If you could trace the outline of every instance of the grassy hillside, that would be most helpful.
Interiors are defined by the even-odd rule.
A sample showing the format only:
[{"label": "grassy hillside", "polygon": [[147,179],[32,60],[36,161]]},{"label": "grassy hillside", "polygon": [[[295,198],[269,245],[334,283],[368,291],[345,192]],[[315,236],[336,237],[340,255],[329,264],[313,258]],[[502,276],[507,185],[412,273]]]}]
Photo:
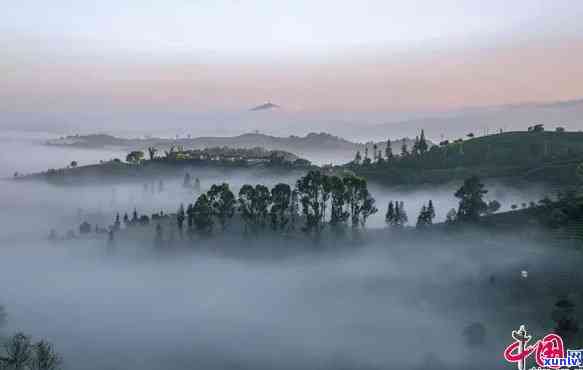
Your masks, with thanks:
[{"label": "grassy hillside", "polygon": [[411,154],[407,156],[399,156],[392,160],[360,165],[348,164],[350,168],[359,174],[375,181],[391,184],[438,183],[467,178],[474,173],[484,178],[498,178],[511,177],[529,181],[569,184],[578,181],[576,170],[579,163],[583,162],[583,132],[509,132],[434,146],[428,151],[422,154]]}]

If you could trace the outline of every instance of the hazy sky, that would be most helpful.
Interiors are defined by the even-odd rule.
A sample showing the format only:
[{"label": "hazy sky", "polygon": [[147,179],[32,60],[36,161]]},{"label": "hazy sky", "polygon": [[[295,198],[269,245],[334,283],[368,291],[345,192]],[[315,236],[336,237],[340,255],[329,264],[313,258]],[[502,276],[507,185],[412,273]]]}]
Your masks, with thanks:
[{"label": "hazy sky", "polygon": [[200,0],[124,1],[103,0],[98,2],[55,0],[48,2],[23,0],[4,5],[0,17],[0,72],[2,80],[0,109],[12,111],[36,111],[129,110],[224,111],[245,109],[266,100],[275,101],[290,110],[307,111],[388,111],[445,110],[457,107],[535,101],[550,101],[581,97],[583,54],[583,2],[554,0],[428,1],[204,1]]}]

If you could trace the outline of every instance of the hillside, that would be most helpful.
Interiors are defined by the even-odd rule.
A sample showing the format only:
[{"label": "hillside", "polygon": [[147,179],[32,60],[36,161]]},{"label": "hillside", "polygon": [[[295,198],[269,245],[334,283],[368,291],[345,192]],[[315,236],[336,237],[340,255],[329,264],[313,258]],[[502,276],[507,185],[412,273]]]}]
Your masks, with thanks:
[{"label": "hillside", "polygon": [[[181,146],[187,149],[202,149],[214,147],[245,148],[254,148],[259,147],[269,150],[283,150],[315,162],[326,163],[334,162],[339,163],[346,162],[352,159],[357,151],[364,151],[365,144],[354,142],[326,133],[310,133],[305,136],[296,136],[280,137],[256,133],[249,133],[230,137],[205,137],[172,139],[162,138],[130,139],[119,138],[109,135],[101,134],[69,136],[47,141],[47,145],[68,146],[79,148],[122,148],[126,150],[144,150],[151,146],[161,149],[166,149],[172,146]],[[408,146],[412,146],[413,140],[407,138],[399,140],[392,141],[392,150],[397,153],[404,139]],[[378,148],[384,152],[385,143],[380,141]],[[370,142],[369,146],[372,151],[372,144]]]},{"label": "hillside", "polygon": [[532,182],[542,182],[558,184],[570,184],[578,181],[577,167],[583,160],[583,133],[577,132],[511,132],[480,137],[433,147],[423,155],[413,155],[403,158],[399,157],[388,163],[376,163],[369,165],[347,165],[358,173],[370,179],[389,184],[438,183],[461,179],[476,174],[484,178],[512,178]]}]

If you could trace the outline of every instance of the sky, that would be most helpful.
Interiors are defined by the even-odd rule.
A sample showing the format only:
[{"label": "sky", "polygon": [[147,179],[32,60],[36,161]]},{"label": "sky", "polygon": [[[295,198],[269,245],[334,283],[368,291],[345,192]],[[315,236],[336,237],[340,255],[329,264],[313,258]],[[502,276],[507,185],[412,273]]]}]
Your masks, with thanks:
[{"label": "sky", "polygon": [[555,0],[427,1],[227,1],[213,0],[122,1],[104,0],[98,2],[54,0],[49,3],[25,0],[4,5],[0,17],[0,72],[3,81],[0,90],[0,110],[19,112],[137,111],[144,110],[188,112],[230,111],[245,110],[270,99],[290,111],[311,112],[354,112],[445,111],[464,107],[564,100],[582,97],[583,33],[583,2]]}]

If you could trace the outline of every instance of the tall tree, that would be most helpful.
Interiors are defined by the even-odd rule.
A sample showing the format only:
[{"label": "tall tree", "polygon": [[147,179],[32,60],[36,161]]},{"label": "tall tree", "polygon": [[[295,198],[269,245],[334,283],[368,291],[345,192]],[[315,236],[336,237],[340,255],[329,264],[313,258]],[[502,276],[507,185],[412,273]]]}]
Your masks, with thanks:
[{"label": "tall tree", "polygon": [[302,207],[302,212],[305,218],[306,222],[303,229],[307,232],[315,232],[318,236],[324,227],[324,210],[321,208],[324,203],[325,192],[324,185],[324,176],[318,171],[310,171],[308,174],[298,180],[296,186],[297,190],[298,190],[300,203]]},{"label": "tall tree", "polygon": [[331,227],[337,229],[346,222],[349,216],[349,212],[345,209],[346,197],[346,188],[344,183],[342,179],[336,176],[332,176],[329,180],[331,197],[331,202],[330,223]]},{"label": "tall tree", "polygon": [[385,215],[385,220],[386,224],[390,226],[394,226],[395,218],[395,210],[394,206],[393,201],[388,202],[387,211]]},{"label": "tall tree", "polygon": [[375,202],[368,190],[366,180],[356,176],[350,175],[343,178],[344,185],[346,190],[346,199],[347,205],[350,215],[351,224],[353,228],[357,228],[359,226],[364,227],[369,216],[377,212],[377,210],[374,204]]},{"label": "tall tree", "polygon": [[230,189],[228,183],[223,183],[220,185],[213,184],[207,195],[213,216],[217,218],[223,231],[226,230],[228,221],[233,217],[236,203],[235,197],[233,193]]},{"label": "tall tree", "polygon": [[181,204],[178,210],[176,218],[177,218],[177,224],[179,231],[180,236],[182,237],[183,233],[183,228],[185,217],[185,212],[183,204]]},{"label": "tall tree", "polygon": [[483,200],[483,196],[488,192],[477,176],[472,176],[465,180],[463,185],[455,192],[455,197],[460,198],[457,214],[457,220],[474,222],[478,220],[480,216],[487,211],[488,207],[487,203]]},{"label": "tall tree", "polygon": [[402,158],[406,158],[409,154],[408,148],[407,145],[406,140],[407,139],[403,138],[401,148],[401,156]]},{"label": "tall tree", "polygon": [[271,193],[272,204],[270,210],[271,223],[273,230],[283,230],[287,226],[290,219],[289,209],[290,207],[292,192],[291,187],[287,184],[283,183],[279,183],[272,188]]},{"label": "tall tree", "polygon": [[193,215],[194,215],[193,220],[194,225],[197,231],[202,234],[208,234],[212,232],[214,221],[213,222],[212,211],[211,206],[207,194],[201,194],[197,199],[192,209]]},{"label": "tall tree", "polygon": [[387,161],[389,161],[393,159],[393,155],[392,150],[391,143],[390,139],[387,139],[386,145],[385,148],[385,156]]},{"label": "tall tree", "polygon": [[60,355],[56,353],[51,343],[44,340],[42,340],[32,345],[33,355],[30,364],[30,370],[58,370],[62,363],[62,359]]},{"label": "tall tree", "polygon": [[354,161],[355,164],[359,165],[361,164],[362,160],[361,152],[358,150],[356,153]]},{"label": "tall tree", "polygon": [[419,153],[422,154],[426,153],[428,149],[428,145],[425,136],[424,131],[422,128],[421,133],[419,139],[418,146]]}]

